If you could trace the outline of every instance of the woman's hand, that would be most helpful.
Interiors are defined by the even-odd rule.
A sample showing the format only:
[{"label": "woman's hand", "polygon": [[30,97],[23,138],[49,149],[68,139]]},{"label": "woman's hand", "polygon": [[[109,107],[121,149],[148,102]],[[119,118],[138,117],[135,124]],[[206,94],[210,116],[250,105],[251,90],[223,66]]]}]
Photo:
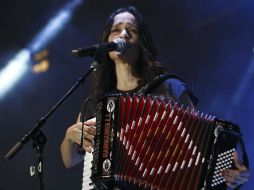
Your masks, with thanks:
[{"label": "woman's hand", "polygon": [[[91,153],[94,146],[94,137],[96,133],[95,125],[96,123],[96,118],[93,118],[84,122],[83,133],[83,144],[82,148],[86,151]],[[66,133],[66,139],[70,140],[70,141],[75,143],[78,145],[80,145],[81,141],[82,131],[82,122],[79,122],[69,127]]]},{"label": "woman's hand", "polygon": [[240,185],[248,181],[249,176],[250,174],[248,170],[244,164],[238,159],[238,155],[236,151],[233,155],[235,165],[237,169],[227,169],[223,171],[222,172],[222,176],[225,178],[226,182],[227,185],[232,188],[235,188]]}]

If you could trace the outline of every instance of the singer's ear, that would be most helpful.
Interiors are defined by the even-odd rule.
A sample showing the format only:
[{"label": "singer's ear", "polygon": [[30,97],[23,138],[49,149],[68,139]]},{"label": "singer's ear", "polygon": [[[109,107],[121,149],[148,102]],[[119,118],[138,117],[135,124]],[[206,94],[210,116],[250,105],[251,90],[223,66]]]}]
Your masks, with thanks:
[{"label": "singer's ear", "polygon": [[98,47],[94,56],[95,61],[99,64],[103,63],[103,59],[104,61],[107,55],[108,51],[107,49],[109,49],[105,46],[100,46],[99,49]]}]

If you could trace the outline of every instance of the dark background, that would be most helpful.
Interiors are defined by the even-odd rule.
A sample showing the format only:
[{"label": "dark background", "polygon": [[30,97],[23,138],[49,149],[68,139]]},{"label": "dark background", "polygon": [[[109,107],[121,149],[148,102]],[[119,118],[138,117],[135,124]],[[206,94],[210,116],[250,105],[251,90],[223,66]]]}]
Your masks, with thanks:
[{"label": "dark background", "polygon": [[[199,99],[198,109],[206,113],[212,114],[239,124],[241,128],[250,160],[250,166],[253,170],[254,161],[253,142],[254,130],[254,99],[253,55],[254,39],[254,0],[209,0],[205,1],[201,0],[192,1],[182,0],[158,0],[154,1],[140,0],[110,0],[104,1],[100,0],[86,0],[76,10],[71,20],[59,34],[46,47],[49,51],[50,70],[41,74],[27,73],[4,98],[0,100],[0,190],[7,190],[26,189],[31,190],[36,189],[36,177],[29,177],[29,166],[34,164],[36,153],[30,141],[11,161],[4,160],[4,156],[13,145],[21,139],[35,124],[67,91],[82,74],[86,72],[92,59],[88,58],[78,59],[71,57],[70,49],[96,44],[104,23],[112,11],[119,7],[130,4],[135,6],[143,13],[146,22],[151,30],[159,50],[159,60],[168,65],[173,73],[177,74],[188,83],[195,94]],[[22,1],[14,0],[1,2],[0,11],[0,69],[21,49],[25,47],[67,1],[59,0],[45,0],[41,1],[27,0]],[[75,122],[81,102],[87,95],[90,81],[80,87],[48,121],[43,130],[48,140],[44,152],[45,164],[45,190],[75,190],[81,189],[82,165],[69,169],[65,169],[61,160],[59,148],[62,139],[68,126]],[[244,186],[243,190],[250,190],[254,186],[252,174],[249,182]]]}]

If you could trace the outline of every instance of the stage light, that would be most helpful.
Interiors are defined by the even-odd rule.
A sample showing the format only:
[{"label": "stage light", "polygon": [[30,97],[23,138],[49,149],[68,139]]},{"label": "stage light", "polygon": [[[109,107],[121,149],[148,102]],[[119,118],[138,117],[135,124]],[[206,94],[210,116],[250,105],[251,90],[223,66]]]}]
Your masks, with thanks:
[{"label": "stage light", "polygon": [[26,49],[22,50],[13,58],[13,59],[9,61],[6,67],[0,71],[0,99],[6,94],[8,90],[10,90],[13,85],[27,72],[28,68],[29,68],[28,63],[30,59],[30,51]]},{"label": "stage light", "polygon": [[48,43],[48,42],[54,38],[70,19],[72,15],[73,11],[74,8],[82,2],[81,0],[75,0],[66,4],[58,13],[55,17],[50,20],[46,26],[34,39],[30,45],[29,43],[29,48],[33,53],[40,50],[41,48],[45,47]]},{"label": "stage light", "polygon": [[228,109],[226,115],[228,118],[232,118],[233,115],[237,107],[242,101],[243,97],[247,90],[251,85],[252,79],[254,75],[254,47],[252,50],[253,53],[251,61],[249,65],[244,73],[242,78],[239,83],[235,91],[232,95],[231,101],[231,105]]},{"label": "stage light", "polygon": [[[67,3],[57,14],[53,19],[51,19],[38,35],[35,36],[34,40],[31,41],[26,48],[17,53],[17,55],[7,63],[6,67],[0,71],[0,98],[1,100],[4,96],[25,73],[30,69],[32,65],[28,65],[31,58],[31,54],[35,54],[46,46],[64,27],[71,17],[74,9],[80,4],[82,3],[82,0],[74,0]],[[40,68],[44,71],[48,69],[48,62],[43,62]],[[39,71],[38,68],[34,70]]]},{"label": "stage light", "polygon": [[239,103],[240,103],[243,96],[246,90],[250,85],[252,80],[251,78],[253,77],[254,73],[254,49],[253,51],[253,57],[243,76],[234,94],[232,99],[232,103],[235,105],[239,105]]}]

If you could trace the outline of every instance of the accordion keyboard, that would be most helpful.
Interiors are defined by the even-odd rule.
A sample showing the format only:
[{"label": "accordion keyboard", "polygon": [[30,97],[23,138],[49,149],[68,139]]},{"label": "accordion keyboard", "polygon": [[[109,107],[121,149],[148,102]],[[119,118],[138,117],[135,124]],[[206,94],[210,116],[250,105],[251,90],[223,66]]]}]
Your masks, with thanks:
[{"label": "accordion keyboard", "polygon": [[86,152],[86,154],[84,158],[83,176],[82,190],[96,190],[96,189],[90,177],[91,177],[92,172],[91,167],[92,169],[92,163],[93,157],[92,153],[90,153]]}]

